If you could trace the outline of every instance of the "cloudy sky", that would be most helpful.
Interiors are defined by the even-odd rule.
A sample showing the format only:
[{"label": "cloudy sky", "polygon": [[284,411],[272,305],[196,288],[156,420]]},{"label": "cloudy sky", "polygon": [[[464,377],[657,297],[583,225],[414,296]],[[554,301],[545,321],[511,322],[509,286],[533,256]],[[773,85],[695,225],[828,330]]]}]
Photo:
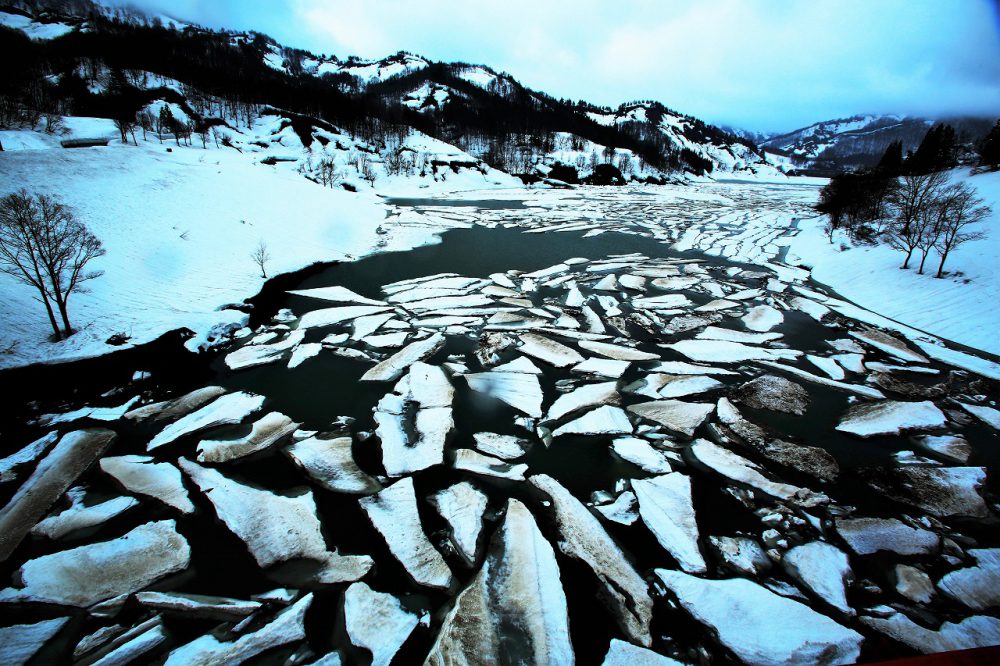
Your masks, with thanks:
[{"label": "cloudy sky", "polygon": [[128,3],[210,27],[261,31],[285,44],[341,57],[352,54],[374,58],[405,49],[437,60],[482,63],[510,73],[527,86],[555,95],[613,106],[634,99],[654,98],[675,109],[712,122],[763,130],[788,130],[820,120],[869,112],[891,112],[939,117],[955,114],[1000,115],[1000,0],[421,0],[132,0]]}]

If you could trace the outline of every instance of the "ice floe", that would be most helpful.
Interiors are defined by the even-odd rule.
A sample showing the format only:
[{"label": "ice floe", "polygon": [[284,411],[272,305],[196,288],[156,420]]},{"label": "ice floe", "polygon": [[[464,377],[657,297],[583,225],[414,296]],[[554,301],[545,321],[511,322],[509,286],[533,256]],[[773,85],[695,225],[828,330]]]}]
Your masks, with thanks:
[{"label": "ice floe", "polygon": [[833,545],[820,541],[815,541],[791,548],[782,557],[782,564],[787,574],[828,604],[847,616],[852,616],[856,613],[847,601],[846,594],[846,583],[854,577],[847,555]]},{"label": "ice floe", "polygon": [[260,409],[265,401],[265,396],[240,391],[221,396],[210,403],[168,425],[147,443],[147,450],[152,451],[162,446],[170,444],[180,438],[212,428],[237,424]]},{"label": "ice floe", "polygon": [[189,497],[180,472],[174,465],[166,462],[156,462],[153,457],[136,455],[101,458],[100,465],[101,470],[112,477],[129,492],[153,498],[185,514],[193,512],[195,508]]},{"label": "ice floe", "polygon": [[884,401],[871,404],[861,404],[851,407],[836,427],[837,430],[862,437],[871,437],[881,435],[898,434],[904,431],[930,429],[941,427],[946,424],[946,418],[943,412],[931,401],[914,402]]},{"label": "ice floe", "polygon": [[419,622],[418,616],[404,609],[397,598],[390,594],[373,590],[363,582],[355,582],[344,593],[344,617],[346,629],[351,642],[356,646],[367,649],[372,655],[371,666],[388,666],[399,649],[407,639]]},{"label": "ice floe", "polygon": [[266,450],[296,430],[300,424],[294,422],[288,417],[278,412],[270,412],[251,424],[251,431],[242,437],[225,440],[202,440],[197,447],[199,462],[221,463],[240,458]]},{"label": "ice floe", "polygon": [[293,443],[285,447],[284,451],[294,463],[304,470],[306,474],[321,486],[331,491],[354,494],[369,494],[379,490],[382,486],[377,480],[366,473],[355,462],[352,449],[353,441],[351,437],[325,437],[317,435]]},{"label": "ice floe", "polygon": [[451,541],[456,550],[466,563],[471,566],[476,562],[479,538],[482,528],[483,515],[487,506],[487,496],[468,482],[463,481],[438,492],[429,499],[449,525]]},{"label": "ice floe", "polygon": [[671,554],[685,572],[706,573],[707,567],[699,547],[699,533],[691,493],[691,478],[676,471],[649,479],[636,479],[632,481],[632,487],[638,500],[640,517],[667,552]]}]

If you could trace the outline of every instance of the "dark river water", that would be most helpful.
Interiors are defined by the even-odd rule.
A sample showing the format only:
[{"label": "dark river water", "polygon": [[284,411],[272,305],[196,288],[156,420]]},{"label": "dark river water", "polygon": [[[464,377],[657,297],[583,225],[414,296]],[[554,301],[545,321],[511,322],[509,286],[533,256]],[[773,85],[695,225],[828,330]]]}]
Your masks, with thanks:
[{"label": "dark river water", "polygon": [[[117,405],[133,394],[131,387],[101,399],[100,394],[126,384],[135,370],[152,371],[151,393],[157,398],[210,384],[266,395],[269,410],[282,412],[308,429],[325,430],[338,416],[354,417],[353,433],[373,430],[372,408],[392,385],[357,381],[371,364],[322,353],[292,370],[279,363],[234,372],[226,369],[222,353],[189,354],[171,337],[112,357],[59,366],[0,372],[0,382],[8,388],[19,387],[19,395],[2,413],[4,455],[45,431],[24,422],[29,413],[51,411],[55,402]],[[658,242],[638,236],[608,233],[585,239],[578,233],[526,234],[512,229],[478,227],[444,232],[439,244],[309,269],[272,280],[252,302],[251,324],[266,322],[280,309],[289,308],[297,315],[329,305],[321,301],[287,294],[286,290],[341,285],[369,298],[382,298],[381,285],[447,271],[476,278],[513,269],[533,271],[575,256],[601,260],[609,255],[638,252],[650,257],[681,257]],[[862,441],[836,432],[834,427],[849,405],[848,394],[803,382],[811,400],[807,413],[798,416],[741,408],[746,417],[806,444],[823,447],[836,458],[844,473],[832,488],[787,471],[781,479],[825,491],[840,505],[856,506],[866,515],[898,515],[903,510],[867,488],[854,476],[856,468],[895,464],[893,453],[914,447],[906,437],[877,437]],[[178,530],[191,541],[192,569],[153,588],[245,598],[283,584],[298,587],[304,573],[293,565],[266,574],[258,569],[242,542],[217,521],[211,504],[189,483],[198,513],[178,518]],[[450,596],[414,585],[352,497],[312,486],[329,543],[343,553],[370,554],[377,565],[365,580],[375,589],[398,595],[408,607],[435,615],[430,628],[418,627],[393,663],[419,663],[429,649]],[[549,473],[585,502],[593,491],[613,491],[619,479],[649,475],[612,455],[606,437],[560,437],[548,448],[537,442],[525,461],[531,473]],[[597,599],[598,583],[589,568],[557,552],[578,664],[599,664],[612,637],[619,635],[614,618]],[[473,433],[484,431],[528,436],[513,423],[519,413],[503,403],[472,391],[455,377],[454,430],[448,447],[471,448]],[[702,537],[759,530],[759,519],[720,488],[715,476],[692,470],[695,504]],[[414,474],[418,499],[469,478],[490,495],[489,516],[503,507],[508,497],[518,497],[534,508],[539,502],[528,484],[468,475],[440,466]],[[362,662],[364,654],[350,651],[338,605],[343,586],[320,588],[308,617],[309,644],[318,655],[337,647]],[[278,452],[220,466],[229,476],[279,493],[310,484],[303,474]],[[707,642],[706,632],[658,600],[654,628],[654,647],[665,652]],[[642,573],[673,562],[640,521],[630,527],[604,523]],[[846,337],[844,331],[825,326],[797,311],[788,311],[779,331],[789,346],[804,352],[830,352],[824,341]],[[108,539],[150,520],[178,516],[145,502],[143,506],[59,547]],[[1000,469],[1000,436],[975,423],[962,430],[975,449],[968,464]],[[110,454],[143,453],[151,433],[125,424],[111,424],[121,435]],[[382,474],[378,438],[356,439],[353,453],[361,466],[371,474]],[[30,538],[0,570],[6,582],[18,563],[58,548]],[[179,644],[211,629],[215,623],[174,618],[166,623]],[[641,349],[658,353],[663,360],[688,360],[655,344],[676,338],[656,337],[636,327],[631,333]],[[419,501],[424,528],[435,543],[441,542],[448,526],[428,503]],[[52,617],[51,609],[0,607],[4,624]],[[451,335],[446,346],[427,362],[436,365],[452,354],[471,354],[477,341]],[[867,660],[906,653],[887,641],[871,637],[862,656]],[[196,437],[186,437],[156,453],[170,459],[193,456]],[[548,405],[556,394],[555,382],[572,377],[569,372],[546,368],[542,383]],[[109,479],[93,469],[82,479],[93,491],[118,494]],[[995,529],[971,523],[965,529],[983,545],[1000,543]],[[884,581],[883,563],[873,557],[857,575]],[[463,586],[476,573],[450,555],[447,561]],[[68,638],[50,645],[42,656],[64,662]],[[722,259],[685,253],[718,268],[737,265]],[[647,372],[634,363],[620,384],[627,385]],[[282,663],[289,649],[267,655],[260,663]],[[129,606],[115,622],[130,622],[141,610]],[[330,329],[310,329],[305,342],[319,341]],[[746,375],[719,377],[727,387],[747,381]],[[713,298],[701,292],[683,292],[698,305]],[[539,528],[555,543],[554,529],[539,516]],[[540,289],[534,296],[538,303],[559,291]],[[624,405],[649,399],[622,393]],[[426,202],[415,198],[393,203],[419,206]],[[81,613],[74,622],[93,631]],[[524,207],[517,201],[499,203],[508,208]],[[716,656],[723,662],[731,658],[722,650]],[[439,200],[426,200],[428,205],[449,205]],[[509,350],[504,361],[518,356]]]}]

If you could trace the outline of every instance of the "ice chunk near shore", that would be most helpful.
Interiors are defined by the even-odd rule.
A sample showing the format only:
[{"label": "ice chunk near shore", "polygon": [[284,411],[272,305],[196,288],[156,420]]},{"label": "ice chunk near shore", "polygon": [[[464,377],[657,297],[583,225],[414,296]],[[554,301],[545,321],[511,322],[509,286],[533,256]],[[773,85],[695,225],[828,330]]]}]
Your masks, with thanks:
[{"label": "ice chunk near shore", "polygon": [[284,562],[303,559],[318,563],[321,567],[314,577],[317,582],[330,584],[358,580],[372,567],[372,559],[367,556],[343,556],[327,549],[312,492],[302,488],[294,495],[281,495],[239,483],[212,469],[204,468],[181,457],[180,465],[213,504],[220,520],[238,537],[243,541],[259,566],[265,569]]},{"label": "ice chunk near shore", "polygon": [[334,492],[354,494],[369,494],[379,490],[382,486],[377,480],[366,473],[359,467],[353,457],[351,437],[340,437],[328,438],[318,435],[290,444],[284,448],[284,453],[311,478],[323,487]]},{"label": "ice chunk near shore", "polygon": [[953,571],[943,576],[938,582],[937,587],[944,593],[956,601],[972,609],[981,611],[1000,606],[1000,548],[971,549],[967,552],[976,560],[976,566]]},{"label": "ice chunk near shore", "polygon": [[303,331],[310,328],[329,326],[385,312],[391,310],[390,306],[385,305],[379,306],[362,305],[356,306],[335,307],[316,310],[305,313],[300,320],[298,330]]},{"label": "ice chunk near shore", "polygon": [[404,567],[417,584],[433,588],[448,589],[453,581],[451,571],[440,554],[426,537],[420,520],[412,476],[398,481],[375,494],[358,500],[375,529],[382,535],[392,554]]},{"label": "ice chunk near shore", "polygon": [[[735,363],[752,360],[769,360],[776,357],[775,352],[771,350],[730,341],[688,339],[673,343],[662,345],[666,348],[671,349],[695,361],[702,362],[729,363]],[[794,350],[781,350],[787,352],[791,352]],[[799,355],[800,351],[794,354]]]},{"label": "ice chunk near shore", "polygon": [[47,517],[32,528],[31,534],[37,536],[44,536],[50,539],[60,539],[75,531],[100,525],[138,505],[139,501],[131,497],[120,496],[100,503],[86,506],[82,503],[84,499],[82,489],[74,488],[65,493],[71,498],[71,506],[62,512]]},{"label": "ice chunk near shore", "polygon": [[814,541],[793,548],[785,553],[781,564],[790,576],[825,602],[847,616],[855,616],[855,610],[848,605],[846,597],[846,584],[853,576],[847,555],[831,544],[820,541]]},{"label": "ice chunk near shore", "polygon": [[913,402],[885,401],[872,404],[859,404],[851,407],[837,426],[836,430],[865,438],[874,436],[898,434],[906,430],[937,428],[946,425],[947,419],[943,412],[931,401]]},{"label": "ice chunk near shore", "polygon": [[809,664],[825,665],[850,664],[858,661],[863,636],[814,611],[800,602],[780,596],[747,579],[707,580],[677,571],[655,569],[654,573],[690,615],[715,633],[721,643],[745,663],[752,666],[765,666]]},{"label": "ice chunk near shore", "polygon": [[678,400],[665,399],[630,405],[627,410],[646,419],[659,423],[672,431],[692,438],[695,431],[714,410],[715,406],[709,403],[690,403]]},{"label": "ice chunk near shore", "polygon": [[124,419],[146,424],[154,424],[165,421],[174,421],[200,408],[226,393],[224,388],[216,386],[208,386],[197,389],[175,399],[149,404],[132,410],[124,414]]},{"label": "ice chunk near shore", "polygon": [[583,435],[601,435],[632,434],[633,426],[626,413],[621,408],[608,405],[603,405],[559,427],[552,433],[553,437],[570,434]]},{"label": "ice chunk near shore", "polygon": [[547,421],[554,421],[585,408],[601,405],[617,405],[620,401],[616,382],[606,382],[594,384],[585,384],[574,390],[558,397],[550,407],[545,419]]},{"label": "ice chunk near shore", "polygon": [[804,313],[815,320],[821,322],[824,316],[828,315],[831,311],[825,306],[812,300],[796,296],[789,301],[790,306]]},{"label": "ice chunk near shore", "polygon": [[645,440],[634,437],[619,437],[612,442],[612,449],[617,456],[637,466],[647,473],[654,474],[667,474],[673,470],[668,459],[662,452],[654,448]]},{"label": "ice chunk near shore", "polygon": [[487,558],[479,572],[454,601],[425,662],[427,666],[478,663],[517,663],[571,666],[575,662],[569,630],[568,607],[554,550],[539,530],[531,514],[519,500],[509,499],[503,524],[493,537]]},{"label": "ice chunk near shore", "polygon": [[618,625],[630,640],[643,646],[651,645],[650,625],[652,617],[652,603],[645,580],[637,573],[619,547],[611,538],[594,515],[562,485],[546,474],[530,476],[529,482],[552,499],[551,512],[560,537],[559,547],[566,555],[582,561],[594,572],[602,586],[602,595],[617,618]]},{"label": "ice chunk near shore", "polygon": [[901,555],[914,555],[927,554],[937,550],[940,540],[938,536],[932,532],[919,528],[911,527],[896,519],[866,517],[837,519],[835,528],[840,537],[846,542],[853,552],[859,555],[868,555],[882,550],[894,552]]},{"label": "ice chunk near shore", "polygon": [[305,615],[313,600],[311,592],[291,606],[283,610],[269,623],[254,632],[245,634],[232,641],[221,641],[212,634],[206,634],[172,651],[166,660],[164,666],[180,666],[226,664],[241,664],[268,650],[297,641],[305,639]]},{"label": "ice chunk near shore", "polygon": [[267,449],[296,430],[300,424],[294,422],[286,416],[278,412],[270,412],[252,424],[250,433],[239,438],[228,440],[202,440],[197,447],[198,454],[197,458],[199,462],[221,463],[247,456]]},{"label": "ice chunk near shore", "polygon": [[468,482],[463,481],[440,491],[430,498],[430,502],[437,508],[438,512],[449,524],[451,541],[455,549],[469,567],[477,560],[479,538],[482,528],[482,518],[487,506],[487,496]]},{"label": "ice chunk near shore", "polygon": [[355,582],[344,593],[344,616],[346,629],[352,645],[368,650],[372,655],[371,666],[387,666],[418,624],[419,620],[418,616],[404,609],[397,598],[390,594],[373,590],[363,582]]},{"label": "ice chunk near shore", "polygon": [[394,317],[394,313],[389,312],[371,315],[355,318],[352,323],[352,333],[350,338],[356,340],[362,339],[373,333]]},{"label": "ice chunk near shore", "polygon": [[14,453],[0,460],[0,484],[18,479],[17,467],[33,462],[42,456],[59,438],[59,432],[54,430],[36,440]]},{"label": "ice chunk near shore", "polygon": [[221,396],[212,402],[168,425],[147,443],[147,452],[171,443],[182,437],[208,429],[226,425],[235,425],[261,408],[265,400],[265,396],[240,391]]},{"label": "ice chunk near shore", "polygon": [[156,462],[152,457],[136,455],[121,456],[104,458],[99,462],[102,471],[111,476],[129,492],[153,498],[186,514],[194,511],[194,507],[183,484],[181,473],[174,465],[164,462]]},{"label": "ice chunk near shore", "polygon": [[647,648],[639,647],[618,639],[613,638],[601,666],[683,666],[682,662],[661,655]]},{"label": "ice chunk near shore", "polygon": [[848,332],[851,336],[875,348],[906,362],[927,363],[928,359],[924,356],[912,350],[904,343],[893,336],[875,329],[867,329],[865,330],[857,330]]},{"label": "ice chunk near shore", "polygon": [[585,360],[577,351],[543,336],[533,333],[527,333],[520,336],[520,352],[560,368],[580,363]]},{"label": "ice chunk near shore", "polygon": [[38,418],[39,424],[43,426],[50,426],[62,423],[66,423],[85,418],[93,420],[110,422],[120,420],[140,398],[136,396],[121,405],[114,407],[92,407],[86,406],[73,411],[59,414],[47,414]]},{"label": "ice chunk near shore", "polygon": [[741,319],[748,330],[759,332],[764,332],[769,331],[783,322],[784,318],[782,312],[770,306],[762,305],[748,309],[747,314]]},{"label": "ice chunk near shore", "polygon": [[786,501],[793,501],[806,507],[826,502],[829,498],[812,490],[777,481],[773,481],[764,476],[754,463],[734,453],[707,440],[699,439],[694,442],[689,450],[697,461],[730,480],[750,486],[770,496]]},{"label": "ice chunk near shore", "polygon": [[520,372],[499,372],[495,370],[484,372],[463,375],[470,388],[498,399],[530,417],[537,418],[542,417],[542,410],[541,405],[544,397],[538,378],[535,374]]},{"label": "ice chunk near shore", "polygon": [[363,381],[394,381],[400,378],[412,364],[423,361],[435,353],[445,345],[445,337],[438,332],[428,337],[411,343],[392,356],[372,367],[359,379]]},{"label": "ice chunk near shore", "polygon": [[488,432],[480,432],[473,435],[476,449],[485,454],[508,460],[515,460],[525,455],[530,448],[530,442],[519,437]]},{"label": "ice chunk near shore", "polygon": [[232,370],[239,370],[275,362],[283,358],[288,351],[298,346],[305,337],[305,329],[290,332],[283,340],[270,344],[247,344],[226,355],[225,362],[228,368]]},{"label": "ice chunk near shore", "polygon": [[926,654],[993,646],[1000,643],[1000,619],[987,616],[972,616],[957,623],[945,622],[936,630],[929,629],[917,624],[904,614],[899,612],[895,612],[887,618],[875,617],[860,617],[862,623],[918,651]]},{"label": "ice chunk near shore", "polygon": [[959,402],[958,404],[964,409],[984,423],[996,430],[1000,430],[1000,410],[985,406],[975,405]]},{"label": "ice chunk near shore", "polygon": [[70,432],[63,436],[34,470],[0,512],[0,562],[6,560],[40,519],[45,515],[62,495],[91,464],[109,447],[117,436],[113,431],[105,429],[84,429]]},{"label": "ice chunk near shore", "polygon": [[23,564],[15,575],[22,587],[0,590],[0,602],[35,602],[84,607],[121,595],[135,592],[170,574],[185,570],[190,563],[190,548],[187,541],[177,532],[173,519],[142,524],[118,539],[90,544],[38,557]]},{"label": "ice chunk near shore", "polygon": [[683,570],[692,573],[706,573],[707,567],[699,547],[699,532],[692,501],[690,477],[677,471],[648,479],[636,479],[632,481],[632,487],[638,500],[640,517],[657,539],[662,547],[676,560]]},{"label": "ice chunk near shore", "polygon": [[294,295],[326,301],[334,303],[347,303],[365,305],[386,305],[383,301],[374,300],[363,296],[343,286],[336,285],[334,286],[306,289],[290,290],[287,293]]},{"label": "ice chunk near shore", "polygon": [[7,666],[21,666],[26,663],[71,619],[69,617],[46,620],[31,624],[21,624],[0,628],[0,661]]}]

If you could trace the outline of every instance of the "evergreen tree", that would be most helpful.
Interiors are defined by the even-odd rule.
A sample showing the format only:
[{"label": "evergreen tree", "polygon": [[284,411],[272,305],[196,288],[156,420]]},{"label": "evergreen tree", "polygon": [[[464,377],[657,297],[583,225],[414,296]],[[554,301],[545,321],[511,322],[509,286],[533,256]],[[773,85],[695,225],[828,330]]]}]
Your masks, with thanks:
[{"label": "evergreen tree", "polygon": [[993,170],[1000,168],[1000,119],[997,122],[980,144],[979,149],[979,165],[991,167]]},{"label": "evergreen tree", "polygon": [[906,166],[908,171],[915,174],[925,174],[950,168],[956,165],[958,151],[957,136],[953,126],[946,124],[937,124],[930,129]]},{"label": "evergreen tree", "polygon": [[876,169],[887,176],[897,176],[901,173],[903,162],[903,146],[901,141],[897,140],[890,143],[879,162]]}]

